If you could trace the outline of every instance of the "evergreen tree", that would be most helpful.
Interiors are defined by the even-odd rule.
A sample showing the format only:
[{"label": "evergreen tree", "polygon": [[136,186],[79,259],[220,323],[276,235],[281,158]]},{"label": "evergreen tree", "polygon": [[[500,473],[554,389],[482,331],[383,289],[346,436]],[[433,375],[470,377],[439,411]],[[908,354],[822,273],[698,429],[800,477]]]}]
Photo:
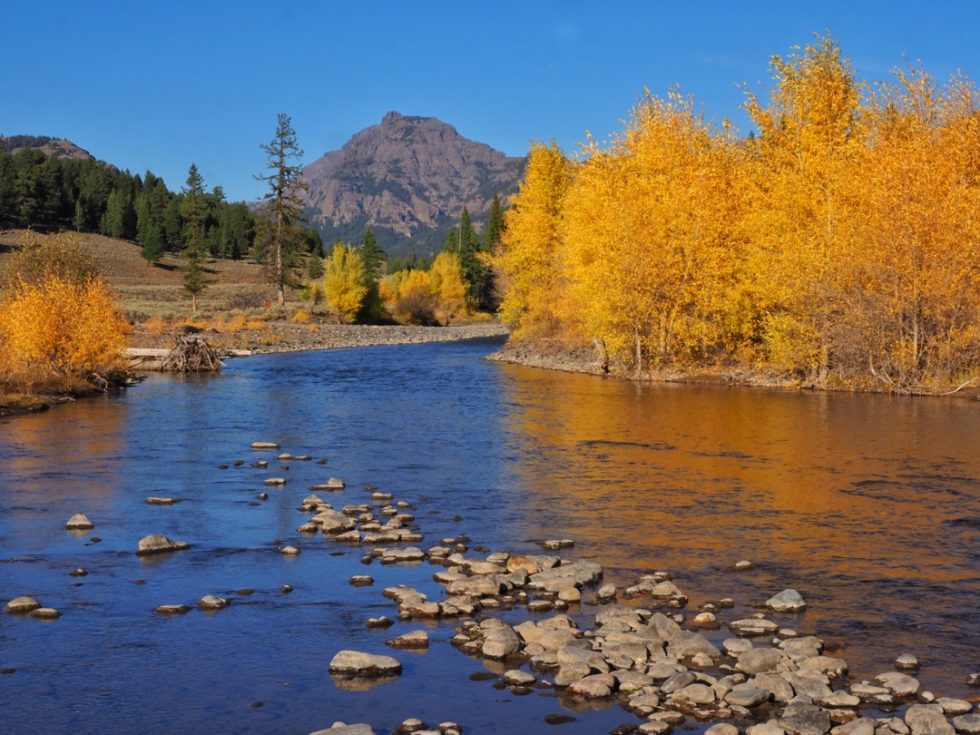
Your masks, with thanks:
[{"label": "evergreen tree", "polygon": [[295,229],[293,225],[302,218],[302,194],[307,188],[300,165],[290,161],[302,159],[303,152],[298,145],[296,135],[288,115],[281,113],[278,117],[277,127],[272,142],[260,146],[267,154],[268,174],[259,174],[255,178],[269,183],[270,190],[265,199],[264,211],[273,224],[270,231],[271,241],[271,254],[274,259],[274,275],[278,304],[285,305],[285,281],[288,250],[294,243]]},{"label": "evergreen tree", "polygon": [[492,289],[490,269],[478,258],[478,252],[481,248],[480,238],[473,227],[468,209],[464,207],[458,227],[447,235],[447,251],[458,255],[464,279],[466,283],[468,300],[475,308],[484,309],[490,308]]},{"label": "evergreen tree", "polygon": [[141,255],[149,263],[154,264],[158,262],[163,254],[163,246],[162,239],[159,228],[155,225],[150,224],[148,227],[143,240],[141,250]]},{"label": "evergreen tree", "polygon": [[75,230],[79,232],[86,231],[89,229],[88,219],[86,209],[81,197],[78,197],[75,201],[74,215],[72,223]]},{"label": "evergreen tree", "polygon": [[364,264],[365,271],[370,281],[377,282],[383,274],[385,262],[387,261],[387,255],[385,251],[378,246],[376,238],[371,227],[367,227],[364,234],[361,249],[361,257]]},{"label": "evergreen tree", "polygon": [[109,237],[120,238],[124,237],[125,231],[125,203],[123,193],[118,189],[113,189],[109,195],[107,205],[101,223],[101,233]]},{"label": "evergreen tree", "polygon": [[483,235],[482,251],[491,252],[499,243],[503,233],[504,227],[504,219],[502,206],[498,195],[494,194],[491,205],[491,208]]},{"label": "evergreen tree", "polygon": [[191,295],[193,313],[197,308],[197,297],[208,287],[203,264],[206,250],[205,237],[205,222],[207,215],[207,202],[205,198],[203,179],[195,164],[191,164],[183,194],[181,213],[186,223],[184,231],[184,248],[182,255],[184,262],[184,288]]}]

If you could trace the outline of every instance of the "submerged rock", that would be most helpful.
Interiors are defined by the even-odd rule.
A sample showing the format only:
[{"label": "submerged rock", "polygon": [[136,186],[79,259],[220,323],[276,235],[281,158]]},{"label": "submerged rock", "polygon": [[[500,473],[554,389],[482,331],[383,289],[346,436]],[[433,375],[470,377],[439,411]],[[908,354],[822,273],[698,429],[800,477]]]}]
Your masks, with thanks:
[{"label": "submerged rock", "polygon": [[375,732],[370,725],[361,723],[348,725],[342,722],[335,722],[330,728],[316,731],[309,735],[375,735]]},{"label": "submerged rock", "polygon": [[205,610],[218,610],[226,608],[231,603],[228,599],[213,595],[207,595],[198,600],[198,606]]},{"label": "submerged rock", "polygon": [[806,609],[806,604],[799,592],[794,589],[790,588],[784,590],[766,601],[765,606],[777,612],[798,612]]},{"label": "submerged rock", "polygon": [[155,608],[155,611],[160,614],[170,615],[175,614],[184,614],[190,611],[190,606],[183,604],[163,604]]},{"label": "submerged rock", "polygon": [[251,443],[251,448],[256,450],[271,449],[279,449],[279,444],[274,442],[262,441],[256,441]]},{"label": "submerged rock", "polygon": [[401,674],[402,665],[395,659],[389,656],[372,654],[351,650],[342,650],[335,655],[329,665],[329,673],[340,676],[363,677],[380,677]]},{"label": "submerged rock", "polygon": [[86,515],[78,513],[80,514],[74,514],[65,524],[65,528],[69,530],[85,530],[94,528],[94,525]]},{"label": "submerged rock", "polygon": [[56,619],[60,617],[60,613],[57,609],[45,607],[40,607],[33,610],[29,614],[31,617],[36,619],[51,620]]},{"label": "submerged rock", "polygon": [[12,614],[27,614],[37,609],[41,608],[41,604],[34,598],[30,596],[20,596],[7,602],[4,608],[5,612]]},{"label": "submerged rock", "polygon": [[387,645],[393,648],[404,649],[425,649],[429,647],[429,637],[427,632],[423,630],[416,630],[385,641]]}]

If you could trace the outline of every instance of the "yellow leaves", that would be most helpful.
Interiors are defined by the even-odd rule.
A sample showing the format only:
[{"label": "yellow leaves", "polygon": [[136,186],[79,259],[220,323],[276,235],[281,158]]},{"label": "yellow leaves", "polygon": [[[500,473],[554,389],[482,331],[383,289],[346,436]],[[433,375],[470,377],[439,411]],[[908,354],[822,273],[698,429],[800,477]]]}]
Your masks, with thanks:
[{"label": "yellow leaves", "polygon": [[354,321],[361,308],[368,291],[367,278],[362,259],[357,251],[341,243],[336,244],[330,257],[326,260],[323,284],[324,296],[329,308],[347,322]]},{"label": "yellow leaves", "polygon": [[87,378],[91,373],[104,371],[117,366],[129,326],[117,313],[111,295],[101,280],[90,276],[78,282],[49,273],[32,282],[17,279],[9,287],[9,292],[0,307],[0,345],[6,354],[7,366],[16,378],[32,383],[53,379],[64,381],[74,378]]},{"label": "yellow leaves", "polygon": [[554,145],[532,147],[524,181],[507,215],[508,231],[493,259],[505,291],[500,314],[518,336],[558,336],[572,344],[590,338],[624,365],[753,363],[824,383],[832,375],[849,382],[906,391],[926,381],[946,382],[976,372],[980,363],[980,106],[974,85],[959,76],[943,87],[916,68],[898,72],[895,83],[862,87],[833,39],[819,36],[811,45],[772,60],[774,86],[765,102],[750,94],[745,105],[759,133],[739,140],[727,122],[717,130],[707,124],[691,98],[672,88],[663,99],[646,93],[632,110],[624,129],[604,148],[589,137],[579,164],[570,164]]},{"label": "yellow leaves", "polygon": [[458,255],[444,251],[436,257],[428,271],[420,270],[400,271],[386,277],[379,285],[379,294],[392,315],[399,321],[421,324],[443,323],[447,324],[454,318],[466,314],[466,287]]}]

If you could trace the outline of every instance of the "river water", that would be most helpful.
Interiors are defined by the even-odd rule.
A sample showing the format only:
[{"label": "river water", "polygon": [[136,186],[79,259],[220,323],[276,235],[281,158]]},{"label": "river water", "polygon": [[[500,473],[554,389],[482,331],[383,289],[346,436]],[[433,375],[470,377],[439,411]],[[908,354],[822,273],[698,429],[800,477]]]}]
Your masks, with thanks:
[{"label": "river water", "polygon": [[[383,640],[420,626],[399,622],[387,631],[367,630],[365,618],[398,611],[380,591],[389,584],[410,583],[438,600],[441,590],[431,578],[434,568],[361,564],[362,550],[303,536],[295,529],[306,517],[296,509],[308,486],[338,475],[348,488],[327,501],[366,502],[363,484],[372,483],[410,502],[425,536],[423,547],[465,533],[478,546],[534,553],[541,539],[570,536],[577,546],[565,555],[599,560],[609,581],[627,585],[640,574],[668,569],[692,605],[730,595],[737,602],[727,619],[753,612],[753,605],[788,586],[800,589],[810,607],[802,614],[774,618],[843,645],[841,655],[860,679],[889,669],[896,655],[908,650],[920,656],[922,685],[944,695],[965,695],[967,673],[980,669],[980,407],[970,401],[765,391],[700,385],[639,385],[499,364],[480,359],[497,346],[492,342],[395,346],[264,356],[234,361],[221,376],[200,380],[155,376],[121,396],[84,401],[0,423],[0,601],[28,593],[63,616],[52,623],[0,614],[0,733],[182,732],[306,733],[337,721],[367,722],[387,734],[401,719],[419,717],[431,724],[453,719],[471,733],[602,733],[637,720],[616,705],[573,711],[546,689],[522,697],[469,678],[489,666],[449,646],[455,623],[431,624],[428,653],[396,652],[405,672],[396,681],[358,692],[333,680],[326,669],[333,654],[344,647],[390,654]],[[206,593],[230,596],[230,607],[216,613],[163,617],[153,609],[163,603],[193,603]],[[192,549],[155,559],[134,555],[138,539],[157,532],[192,543]],[[282,450],[328,461],[289,462],[287,471],[270,455],[249,450],[255,439],[280,442]],[[86,512],[97,527],[79,534],[63,528],[70,514]],[[290,479],[257,501],[263,479],[277,473]],[[147,506],[147,495],[177,496],[184,502],[171,507]],[[351,574],[372,574],[374,587],[350,588]],[[545,724],[546,714],[570,714],[577,719],[560,727]],[[726,568],[743,557],[756,563],[751,572],[731,573]],[[277,553],[278,542],[302,548],[298,558]],[[259,455],[272,459],[266,472],[248,467]]]}]

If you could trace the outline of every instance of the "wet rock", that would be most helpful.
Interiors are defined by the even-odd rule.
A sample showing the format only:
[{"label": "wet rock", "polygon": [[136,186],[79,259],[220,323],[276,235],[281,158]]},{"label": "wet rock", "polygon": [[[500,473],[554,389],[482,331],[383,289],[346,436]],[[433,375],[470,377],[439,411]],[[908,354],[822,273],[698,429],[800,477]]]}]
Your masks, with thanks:
[{"label": "wet rock", "polygon": [[675,703],[681,703],[697,705],[705,705],[713,703],[716,699],[716,695],[713,689],[709,686],[699,683],[694,683],[675,691],[668,696],[668,700]]},{"label": "wet rock", "polygon": [[732,570],[737,571],[744,571],[753,568],[754,564],[749,560],[743,560],[745,559],[737,561],[732,567]]},{"label": "wet rock", "polygon": [[778,674],[767,674],[757,674],[749,683],[758,688],[764,689],[770,692],[775,701],[784,703],[790,701],[796,694],[792,685],[782,676]]},{"label": "wet rock", "polygon": [[566,690],[569,694],[586,698],[602,698],[611,696],[616,684],[615,678],[609,674],[604,673],[602,674],[595,674],[586,676],[568,685]]},{"label": "wet rock", "polygon": [[269,496],[267,492],[261,492],[257,494],[257,498],[260,500],[267,500]]},{"label": "wet rock", "polygon": [[614,584],[604,584],[597,590],[597,596],[600,601],[604,601],[616,598],[617,590]]},{"label": "wet rock", "polygon": [[902,653],[895,661],[896,668],[904,671],[915,670],[919,668],[919,662],[916,656],[910,653]]},{"label": "wet rock", "polygon": [[176,542],[161,534],[152,534],[142,538],[139,542],[136,555],[149,555],[174,551],[188,548],[189,544],[182,542]]},{"label": "wet rock", "polygon": [[362,677],[366,678],[396,675],[401,673],[402,666],[396,659],[385,655],[377,655],[351,650],[341,650],[334,656],[329,665],[329,673],[340,676]]},{"label": "wet rock", "polygon": [[394,621],[386,616],[382,616],[370,618],[366,621],[367,628],[387,628],[394,624]]},{"label": "wet rock", "polygon": [[416,547],[406,547],[404,548],[386,549],[381,558],[381,563],[386,564],[423,561],[426,557],[423,551]]},{"label": "wet rock", "polygon": [[156,607],[155,610],[157,613],[166,615],[183,614],[187,613],[191,609],[188,605],[182,604],[164,604]]},{"label": "wet rock", "polygon": [[155,505],[170,506],[182,502],[178,498],[155,496],[150,496],[145,499],[146,504]]},{"label": "wet rock", "polygon": [[519,669],[512,669],[505,672],[503,676],[503,681],[510,686],[529,686],[535,683],[537,679],[534,675]]},{"label": "wet rock", "polygon": [[4,608],[4,611],[11,614],[27,614],[33,611],[41,608],[41,604],[34,598],[30,596],[20,596],[7,602]]},{"label": "wet rock", "polygon": [[739,655],[754,648],[752,642],[743,638],[731,638],[722,641],[722,648],[726,654],[737,659]]},{"label": "wet rock", "polygon": [[820,697],[814,700],[816,704],[833,709],[844,708],[857,708],[860,704],[860,698],[852,694],[842,691],[834,691],[828,696]]},{"label": "wet rock", "polygon": [[967,678],[966,682],[968,686],[973,687],[980,687],[980,673],[971,673]]},{"label": "wet rock", "polygon": [[262,450],[277,449],[280,447],[277,443],[265,441],[256,441],[251,443],[251,449]]},{"label": "wet rock", "polygon": [[761,723],[751,726],[746,729],[746,735],[785,735],[785,731],[775,720],[771,720],[765,723]]},{"label": "wet rock", "polygon": [[208,610],[220,610],[226,608],[230,603],[229,599],[209,594],[203,597],[198,601],[198,605],[201,609]]},{"label": "wet rock", "polygon": [[697,678],[695,674],[689,671],[685,670],[671,674],[661,685],[661,690],[666,694],[671,694],[695,682]]},{"label": "wet rock", "polygon": [[725,701],[729,704],[745,707],[754,707],[767,701],[772,697],[772,693],[766,689],[757,687],[750,684],[740,684],[733,687],[724,697]]},{"label": "wet rock", "polygon": [[804,701],[793,701],[788,704],[778,720],[778,725],[791,735],[823,735],[829,731],[831,726],[831,720],[828,712],[817,706]]},{"label": "wet rock", "polygon": [[399,649],[427,649],[429,646],[429,637],[427,632],[423,630],[417,630],[393,638],[386,641],[386,645]]},{"label": "wet rock", "polygon": [[936,702],[947,716],[963,715],[972,712],[973,706],[969,701],[961,699],[945,697],[940,697]]},{"label": "wet rock", "polygon": [[60,613],[57,609],[46,607],[39,607],[32,610],[29,614],[32,618],[44,620],[53,620],[60,617]]},{"label": "wet rock", "polygon": [[331,509],[327,509],[318,513],[311,518],[310,522],[320,527],[323,533],[328,535],[332,534],[336,534],[354,529],[356,525],[356,521],[344,513]]},{"label": "wet rock", "polygon": [[875,731],[875,724],[873,720],[865,717],[861,717],[839,726],[835,727],[831,730],[831,735],[874,735]]},{"label": "wet rock", "polygon": [[575,587],[569,587],[558,591],[558,599],[565,602],[577,602],[581,601],[581,592]]},{"label": "wet rock", "polygon": [[366,575],[354,575],[349,580],[349,584],[356,587],[369,586],[374,584],[374,580],[373,577]]},{"label": "wet rock", "polygon": [[286,555],[294,556],[300,553],[299,549],[291,545],[287,545],[279,549],[280,553]]},{"label": "wet rock", "polygon": [[911,731],[912,735],[954,735],[955,729],[946,719],[940,706],[934,705],[913,705],[906,711],[904,719]]},{"label": "wet rock", "polygon": [[840,658],[821,655],[808,658],[802,661],[799,667],[800,673],[805,675],[820,674],[830,677],[840,676],[848,671],[848,666],[845,660]]},{"label": "wet rock", "polygon": [[953,718],[952,723],[956,731],[965,735],[976,735],[980,734],[980,714],[974,713],[958,716]]},{"label": "wet rock", "polygon": [[886,672],[875,677],[875,681],[888,689],[894,696],[901,697],[908,697],[913,696],[918,692],[920,685],[918,680],[906,674],[898,672]]},{"label": "wet rock", "polygon": [[287,594],[292,592],[294,588],[293,587],[293,586],[288,584],[284,584],[280,586],[280,591]]},{"label": "wet rock", "polygon": [[341,490],[345,488],[345,482],[341,479],[332,477],[320,485],[316,486],[319,489],[335,491],[333,490]]},{"label": "wet rock", "polygon": [[495,618],[490,618],[481,622],[480,626],[483,636],[483,642],[481,648],[481,652],[484,657],[495,659],[501,659],[520,651],[520,638],[511,626]]},{"label": "wet rock", "polygon": [[728,628],[738,635],[748,637],[772,635],[778,630],[778,625],[771,621],[764,619],[749,618],[732,621],[728,623]]},{"label": "wet rock", "polygon": [[710,727],[705,731],[705,735],[739,735],[738,728],[728,723],[719,723]]},{"label": "wet rock", "polygon": [[348,725],[342,722],[336,722],[328,729],[319,730],[309,734],[312,735],[375,735],[375,732],[369,724],[354,724]]},{"label": "wet rock", "polygon": [[72,570],[69,574],[74,577],[80,577],[87,576],[88,572],[83,568],[79,567]]},{"label": "wet rock", "polygon": [[94,528],[94,525],[86,515],[78,513],[71,516],[65,524],[65,528],[69,530],[85,530]]},{"label": "wet rock", "polygon": [[652,719],[636,728],[636,732],[645,735],[665,735],[672,730],[672,724],[662,719]]},{"label": "wet rock", "polygon": [[267,478],[263,481],[265,485],[270,486],[282,486],[287,484],[287,479],[282,477],[271,477]]},{"label": "wet rock", "polygon": [[781,650],[770,648],[752,648],[738,655],[736,667],[740,670],[751,675],[762,673],[774,670],[787,660],[787,656]]},{"label": "wet rock", "polygon": [[550,539],[542,542],[543,547],[548,550],[556,550],[574,547],[574,541],[571,539]]},{"label": "wet rock", "polygon": [[765,606],[777,612],[800,612],[806,608],[806,604],[799,592],[794,589],[790,588],[784,590],[766,601]]}]

